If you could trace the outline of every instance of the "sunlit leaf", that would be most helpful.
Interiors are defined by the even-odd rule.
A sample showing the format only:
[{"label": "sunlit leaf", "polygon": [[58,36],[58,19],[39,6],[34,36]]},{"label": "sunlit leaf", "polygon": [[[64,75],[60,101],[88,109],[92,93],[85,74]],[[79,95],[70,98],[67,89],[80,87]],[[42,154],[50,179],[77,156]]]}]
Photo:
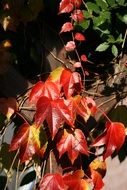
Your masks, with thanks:
[{"label": "sunlit leaf", "polygon": [[123,124],[119,122],[107,122],[106,125],[106,130],[103,134],[96,138],[92,145],[94,146],[98,146],[105,145],[105,151],[103,155],[104,160],[105,159],[110,156],[111,156],[111,155],[115,150],[116,148],[117,152],[122,146],[125,140],[125,136],[126,136],[125,132],[125,128]]},{"label": "sunlit leaf", "polygon": [[[18,131],[14,136],[12,139],[9,150],[12,151],[19,149],[20,149],[19,156],[21,162],[26,162],[24,161],[30,160],[35,153],[39,155],[42,154],[42,157],[45,151],[47,142],[46,139],[44,131],[41,133],[41,129],[39,126],[38,129],[35,125],[31,125],[31,126],[27,123],[23,123],[25,124],[21,125]],[[42,142],[41,143],[40,138],[41,134],[43,136]]]},{"label": "sunlit leaf", "polygon": [[69,69],[65,69],[64,71],[63,69],[63,73],[62,71],[60,82],[63,88],[65,96],[67,97],[65,98],[69,98],[73,93],[77,93],[77,94],[81,92],[82,85],[81,81],[81,77],[79,73],[75,72],[71,72]]},{"label": "sunlit leaf", "polygon": [[42,124],[44,120],[46,120],[48,124],[48,126],[52,135],[52,137],[54,137],[58,130],[62,125],[65,122],[69,124],[71,126],[73,126],[73,118],[71,116],[70,110],[69,110],[64,101],[64,99],[51,100],[48,98],[43,96],[43,97],[40,98],[37,103],[37,109],[35,117],[35,121],[37,125],[38,125]]},{"label": "sunlit leaf", "polygon": [[83,180],[84,175],[84,171],[82,170],[76,170],[75,172],[66,174],[63,176],[64,183],[67,185],[69,190],[90,190],[90,187],[88,183],[84,178]]},{"label": "sunlit leaf", "polygon": [[54,100],[55,99],[59,98],[60,94],[60,90],[58,86],[54,82],[50,81],[46,81],[45,83],[41,81],[40,81],[35,84],[35,85],[32,89],[29,96],[29,102],[32,103],[36,103],[41,96],[45,96],[49,98]]},{"label": "sunlit leaf", "polygon": [[55,174],[46,174],[42,179],[39,186],[39,190],[67,190],[67,188],[63,180],[62,175],[58,173],[53,173]]},{"label": "sunlit leaf", "polygon": [[68,155],[68,156],[72,163],[74,163],[75,159],[77,158],[80,153],[84,154],[88,156],[89,155],[87,145],[86,139],[83,133],[80,129],[75,129],[75,130],[73,133],[71,130],[67,130],[63,129],[65,130],[61,132],[62,134],[62,136],[60,140],[57,144],[57,148],[59,152],[59,157],[61,157],[66,151]]}]

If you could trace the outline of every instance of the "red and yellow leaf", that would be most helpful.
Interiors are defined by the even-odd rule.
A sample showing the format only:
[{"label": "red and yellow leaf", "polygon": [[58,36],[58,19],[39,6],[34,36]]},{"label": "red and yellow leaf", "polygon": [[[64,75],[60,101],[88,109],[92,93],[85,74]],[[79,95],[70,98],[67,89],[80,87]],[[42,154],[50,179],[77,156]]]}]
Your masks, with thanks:
[{"label": "red and yellow leaf", "polygon": [[84,171],[82,170],[77,170],[73,173],[69,173],[64,175],[63,178],[64,182],[68,187],[69,190],[90,190],[90,187],[88,183],[84,178],[83,180],[84,175]]},{"label": "red and yellow leaf", "polygon": [[77,94],[81,92],[82,85],[81,81],[81,77],[79,73],[75,72],[72,72],[68,69],[64,69],[61,75],[60,82],[63,88],[65,96],[67,97],[65,98],[69,98],[70,97],[75,93]]},{"label": "red and yellow leaf", "polygon": [[48,77],[47,81],[50,81],[56,83],[58,85],[60,85],[60,78],[62,73],[65,68],[61,66],[59,67],[58,67],[50,73],[49,77]]},{"label": "red and yellow leaf", "polygon": [[94,142],[91,144],[94,146],[98,146],[105,145],[105,151],[103,155],[104,161],[107,157],[111,156],[111,155],[115,150],[116,148],[117,152],[122,146],[125,140],[126,133],[125,132],[125,128],[123,124],[119,122],[107,122],[106,125],[106,130],[103,134],[96,138]]},{"label": "red and yellow leaf", "polygon": [[34,103],[36,104],[38,100],[41,96],[45,96],[53,100],[59,98],[60,94],[60,90],[57,85],[57,84],[51,81],[46,81],[45,83],[41,81],[39,81],[39,83],[38,81],[32,89],[29,96],[29,101],[30,103]]},{"label": "red and yellow leaf", "polygon": [[46,174],[42,179],[39,186],[39,190],[66,190],[68,189],[65,184],[61,175],[62,174],[56,173],[52,174]]},{"label": "red and yellow leaf", "polygon": [[[25,124],[21,125],[18,131],[14,137],[13,137],[10,145],[10,149],[8,150],[13,151],[19,149],[20,149],[19,157],[22,163],[23,162],[24,162],[31,159],[34,154],[37,153],[38,155],[42,154],[43,155],[45,151],[47,143],[47,141],[43,130],[43,134],[41,134],[41,131],[39,127],[38,128],[34,125],[31,125],[31,126],[27,123],[23,123]],[[40,134],[44,137],[43,140],[43,142],[40,141]],[[43,144],[43,148],[42,146]]]},{"label": "red and yellow leaf", "polygon": [[11,97],[9,98],[0,98],[0,113],[3,113],[9,120],[10,118],[13,114],[15,112],[18,110],[18,104],[15,98]]},{"label": "red and yellow leaf", "polygon": [[48,98],[44,96],[40,98],[37,103],[37,110],[35,116],[35,121],[37,125],[41,125],[42,124],[44,120],[46,120],[48,124],[52,137],[54,137],[58,130],[64,122],[65,122],[71,126],[73,126],[73,122],[74,122],[72,117],[71,116],[70,110],[68,108],[65,104],[64,99],[51,100]]},{"label": "red and yellow leaf", "polygon": [[68,154],[68,156],[72,163],[73,163],[80,153],[87,155],[89,155],[87,145],[86,139],[83,133],[80,129],[75,129],[75,131],[73,132],[70,130],[66,130],[64,129],[62,136],[60,140],[57,144],[57,149],[59,152],[59,157],[61,157],[66,151]]}]

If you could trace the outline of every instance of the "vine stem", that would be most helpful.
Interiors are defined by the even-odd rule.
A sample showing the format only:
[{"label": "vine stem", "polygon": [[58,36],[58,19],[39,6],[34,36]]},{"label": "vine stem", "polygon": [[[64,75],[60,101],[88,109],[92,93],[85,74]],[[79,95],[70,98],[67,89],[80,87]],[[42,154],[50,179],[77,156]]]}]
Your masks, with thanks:
[{"label": "vine stem", "polygon": [[8,175],[10,172],[14,164],[19,152],[19,149],[18,149],[15,155],[10,167],[7,173],[7,179],[4,189],[5,190],[7,189],[8,181]]},{"label": "vine stem", "polygon": [[108,116],[107,116],[105,112],[104,112],[98,107],[97,106],[97,110],[101,112],[106,119],[111,123],[112,123],[112,122]]}]

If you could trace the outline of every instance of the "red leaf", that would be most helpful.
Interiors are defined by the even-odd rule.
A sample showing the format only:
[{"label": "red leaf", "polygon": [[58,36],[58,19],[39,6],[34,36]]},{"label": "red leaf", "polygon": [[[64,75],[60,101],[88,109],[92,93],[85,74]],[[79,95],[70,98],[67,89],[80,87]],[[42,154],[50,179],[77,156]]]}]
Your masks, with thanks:
[{"label": "red leaf", "polygon": [[32,89],[30,93],[29,98],[30,103],[35,103],[36,105],[36,103],[41,96],[45,96],[53,100],[59,98],[60,94],[60,90],[58,86],[58,85],[53,82],[47,80],[45,83],[41,81],[37,82],[33,88]]},{"label": "red leaf", "polygon": [[50,131],[52,135],[52,137],[54,137],[58,130],[64,122],[68,123],[71,126],[73,126],[73,118],[71,118],[70,110],[68,108],[65,104],[63,99],[51,100],[47,97],[44,97],[44,96],[40,98],[37,103],[37,110],[35,116],[35,121],[37,125],[38,125],[42,124],[44,120],[46,120],[48,124]]},{"label": "red leaf", "polygon": [[14,112],[18,110],[18,104],[15,98],[11,97],[7,98],[0,98],[0,112],[4,114],[9,120],[10,118],[13,114]]},{"label": "red leaf", "polygon": [[69,52],[71,51],[75,51],[73,50],[77,47],[76,46],[74,41],[70,41],[66,43],[68,44],[65,45],[65,50]]},{"label": "red leaf", "polygon": [[72,94],[76,92],[76,93],[80,93],[81,91],[82,86],[81,82],[81,78],[79,74],[80,73],[74,72],[72,72],[68,69],[64,69],[61,75],[60,82],[63,88],[65,96],[67,97],[65,98],[69,98]]},{"label": "red leaf", "polygon": [[82,102],[84,102],[84,105],[86,103],[92,114],[95,114],[97,110],[97,107],[95,102],[92,98],[88,97],[84,97],[83,99],[82,97]]},{"label": "red leaf", "polygon": [[81,55],[81,60],[84,62],[88,61],[87,60],[87,59],[86,55],[82,54],[84,55]]},{"label": "red leaf", "polygon": [[82,0],[71,0],[71,3],[77,8],[79,8],[81,6],[82,2]]},{"label": "red leaf", "polygon": [[59,156],[61,157],[66,151],[68,154],[68,156],[72,163],[73,165],[73,163],[80,153],[87,155],[89,155],[88,152],[87,143],[85,137],[83,133],[80,129],[75,129],[74,133],[73,134],[71,130],[65,130],[64,128],[64,131],[60,140],[57,144],[57,148],[59,152]]},{"label": "red leaf", "polygon": [[68,13],[72,11],[74,7],[70,0],[61,0],[59,7],[59,14],[62,13]]},{"label": "red leaf", "polygon": [[80,33],[76,33],[75,35],[75,39],[79,41],[85,41],[86,40],[84,36],[85,35],[83,35]]},{"label": "red leaf", "polygon": [[[29,124],[25,123],[22,125],[21,125],[17,133],[13,138],[11,142],[10,148],[9,150],[11,151],[18,150],[16,149],[20,148],[20,152],[19,155],[21,162],[26,162],[24,161],[30,160],[35,153],[39,154],[42,153],[43,155],[44,151],[44,147],[43,147],[41,147],[40,136],[40,128],[38,128],[34,125],[30,126]],[[42,144],[45,144],[45,149],[46,147],[46,141]],[[42,148],[43,148],[43,152],[42,149]],[[44,139],[46,140],[46,138]],[[44,137],[44,134],[43,135]]]},{"label": "red leaf", "polygon": [[58,173],[53,173],[55,174],[46,174],[42,179],[39,186],[39,190],[67,190],[67,189],[64,183],[62,176]]},{"label": "red leaf", "polygon": [[73,173],[65,174],[63,177],[64,182],[68,187],[69,190],[89,190],[90,188],[90,187],[87,181],[83,179],[84,175],[84,171],[82,170],[77,170]]},{"label": "red leaf", "polygon": [[101,176],[97,171],[93,170],[91,172],[91,176],[93,183],[94,186],[94,190],[101,190],[103,188],[104,184],[104,183]]},{"label": "red leaf", "polygon": [[109,156],[111,156],[111,155],[115,150],[116,148],[117,152],[122,146],[125,140],[125,136],[126,136],[125,132],[125,128],[123,124],[119,122],[107,122],[106,125],[106,130],[103,134],[96,138],[94,142],[91,144],[94,146],[100,146],[105,144],[105,151],[103,156],[104,160]]},{"label": "red leaf", "polygon": [[64,23],[60,32],[60,33],[64,32],[68,32],[74,29],[74,28],[71,22],[67,22],[65,23]]},{"label": "red leaf", "polygon": [[68,99],[67,98],[66,104],[70,110],[71,112],[72,117],[75,119],[77,114],[78,115],[79,115],[84,118],[85,121],[87,121],[91,114],[91,110],[88,106],[87,98],[88,97],[84,98],[79,95],[75,95],[77,96],[71,97]]},{"label": "red leaf", "polygon": [[76,10],[75,9],[71,15],[71,18],[76,22],[82,22],[84,20],[84,16],[82,11],[77,9]]}]

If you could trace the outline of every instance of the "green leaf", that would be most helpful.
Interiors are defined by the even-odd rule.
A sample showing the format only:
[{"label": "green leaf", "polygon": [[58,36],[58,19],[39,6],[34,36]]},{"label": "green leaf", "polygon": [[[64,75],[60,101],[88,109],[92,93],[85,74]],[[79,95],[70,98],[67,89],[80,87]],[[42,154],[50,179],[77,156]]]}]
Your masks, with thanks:
[{"label": "green leaf", "polygon": [[126,0],[116,0],[116,2],[120,5],[124,5],[125,1]]},{"label": "green leaf", "polygon": [[91,2],[87,2],[86,5],[88,7],[89,11],[97,13],[100,13],[100,10],[97,4]]},{"label": "green leaf", "polygon": [[116,4],[115,0],[107,0],[107,3],[112,7],[114,7]]},{"label": "green leaf", "polygon": [[113,44],[111,50],[113,55],[116,57],[118,56],[118,50],[116,46],[114,45]]},{"label": "green leaf", "polygon": [[85,19],[91,18],[92,16],[89,11],[83,10],[83,12]]},{"label": "green leaf", "polygon": [[97,5],[100,7],[101,7],[102,10],[106,10],[108,6],[107,2],[105,1],[107,0],[96,0]]},{"label": "green leaf", "polygon": [[109,44],[106,42],[105,42],[101,44],[96,48],[96,52],[97,51],[101,52],[106,50],[107,48],[108,50]]},{"label": "green leaf", "polygon": [[79,30],[77,29],[81,30],[85,30],[84,29],[86,30],[89,26],[90,24],[90,20],[86,20],[80,23],[76,23],[75,25],[75,29]]},{"label": "green leaf", "polygon": [[97,17],[93,17],[94,28],[95,27],[100,26],[101,25],[105,22],[106,18],[103,18],[101,15]]}]

